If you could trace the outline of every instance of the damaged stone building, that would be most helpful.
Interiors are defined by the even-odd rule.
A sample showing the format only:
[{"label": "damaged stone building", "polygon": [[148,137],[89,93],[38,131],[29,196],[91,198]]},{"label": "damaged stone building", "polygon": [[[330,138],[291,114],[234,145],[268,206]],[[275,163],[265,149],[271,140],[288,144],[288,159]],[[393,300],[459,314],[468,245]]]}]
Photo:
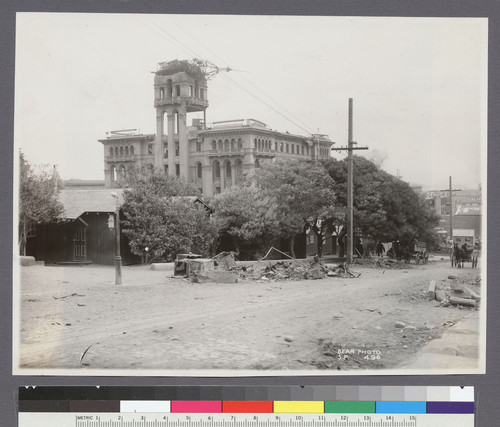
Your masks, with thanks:
[{"label": "damaged stone building", "polygon": [[[237,183],[240,177],[250,174],[264,162],[285,157],[309,159],[329,158],[332,142],[327,135],[319,134],[304,136],[274,130],[260,120],[250,119],[230,119],[207,124],[206,111],[209,105],[207,72],[195,61],[173,61],[159,63],[154,78],[154,106],[156,117],[156,134],[143,134],[133,130],[108,132],[105,138],[98,140],[103,144],[105,184],[107,188],[122,187],[128,168],[150,165],[163,170],[167,173],[195,184],[205,196],[212,196]],[[203,114],[203,118],[188,118],[191,113]]]}]

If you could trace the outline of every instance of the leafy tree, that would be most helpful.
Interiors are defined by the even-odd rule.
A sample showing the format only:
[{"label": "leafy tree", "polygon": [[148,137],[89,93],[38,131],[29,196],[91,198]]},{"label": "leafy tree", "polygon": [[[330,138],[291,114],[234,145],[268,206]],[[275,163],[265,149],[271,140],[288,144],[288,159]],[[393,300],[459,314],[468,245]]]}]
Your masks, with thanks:
[{"label": "leafy tree", "polygon": [[26,246],[28,233],[30,228],[36,225],[51,222],[63,213],[63,206],[59,200],[59,194],[62,187],[62,183],[57,173],[53,169],[50,173],[45,166],[38,166],[34,169],[25,158],[22,152],[20,152],[19,163],[19,241],[19,253],[26,256]]},{"label": "leafy tree", "polygon": [[152,260],[157,259],[173,259],[177,253],[192,251],[206,255],[210,254],[213,243],[217,235],[217,231],[215,227],[203,205],[193,202],[198,194],[198,190],[182,181],[166,175],[163,172],[147,169],[131,170],[128,174],[128,188],[124,192],[124,202],[122,206],[123,218],[123,232],[129,237],[129,244],[132,252],[143,257],[147,247]]},{"label": "leafy tree", "polygon": [[281,160],[263,164],[261,168],[257,169],[254,178],[260,188],[277,199],[278,207],[278,213],[281,237],[288,239],[290,246],[290,253],[294,256],[294,237],[309,227],[318,235],[318,255],[321,256],[322,241],[326,235],[327,225],[330,219],[336,217],[339,213],[333,208],[335,200],[334,182],[320,163],[306,160]]},{"label": "leafy tree", "polygon": [[246,252],[258,253],[267,248],[279,233],[279,223],[277,213],[277,203],[275,198],[252,185],[245,185],[241,186],[234,186],[222,193],[215,196],[210,202],[214,210],[213,219],[219,232],[219,238],[229,237],[237,253]]},{"label": "leafy tree", "polygon": [[[405,182],[382,170],[372,162],[360,156],[353,156],[353,176],[354,194],[353,207],[354,227],[361,231],[362,235],[371,237],[375,240],[387,241],[398,240],[404,241],[423,240],[431,244],[435,237],[433,231],[439,220],[432,210],[428,208],[421,197]],[[347,187],[347,160],[337,161],[333,158],[322,163],[334,181],[337,198],[337,205],[346,207]]]}]

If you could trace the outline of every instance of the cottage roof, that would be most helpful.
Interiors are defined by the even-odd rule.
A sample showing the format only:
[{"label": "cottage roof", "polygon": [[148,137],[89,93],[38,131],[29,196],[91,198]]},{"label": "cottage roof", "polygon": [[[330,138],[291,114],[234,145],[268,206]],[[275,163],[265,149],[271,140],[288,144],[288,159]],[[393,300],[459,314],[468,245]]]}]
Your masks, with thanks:
[{"label": "cottage roof", "polygon": [[474,230],[472,229],[453,229],[453,235],[456,237],[474,237]]},{"label": "cottage roof", "polygon": [[119,198],[120,204],[123,203],[123,189],[73,189],[71,190],[62,190],[59,196],[59,198],[64,207],[64,212],[62,217],[68,219],[76,219],[84,213],[87,212],[106,212],[110,213],[115,211],[116,207],[116,201],[112,194],[112,193],[116,193]]}]

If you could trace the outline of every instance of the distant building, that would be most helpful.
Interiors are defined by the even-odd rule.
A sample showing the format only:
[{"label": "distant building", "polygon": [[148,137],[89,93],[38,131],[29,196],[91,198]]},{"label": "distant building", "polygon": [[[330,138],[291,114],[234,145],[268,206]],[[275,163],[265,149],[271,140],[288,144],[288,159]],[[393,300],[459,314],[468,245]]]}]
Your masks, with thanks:
[{"label": "distant building", "polygon": [[[170,175],[184,179],[198,187],[203,195],[210,196],[236,184],[241,176],[250,174],[263,163],[281,158],[325,159],[329,157],[333,142],[325,134],[315,134],[308,137],[275,131],[259,120],[251,119],[226,120],[206,124],[206,110],[208,106],[208,90],[206,76],[201,68],[193,62],[176,60],[159,64],[154,80],[154,104],[156,115],[156,134],[142,134],[135,130],[117,131],[108,132],[106,138],[98,140],[104,145],[104,162],[105,186],[109,188],[122,186],[129,165],[139,167],[147,164],[163,170]],[[203,119],[194,118],[188,127],[188,113],[203,113]]]},{"label": "distant building", "polygon": [[481,239],[482,201],[481,190],[454,190],[452,193],[452,208],[450,204],[449,190],[441,190],[443,191],[426,192],[426,203],[430,207],[440,216],[440,222],[438,232],[442,237],[444,242],[448,240],[450,235],[450,212],[453,212],[453,239],[455,243],[459,242],[471,244],[480,244]]}]

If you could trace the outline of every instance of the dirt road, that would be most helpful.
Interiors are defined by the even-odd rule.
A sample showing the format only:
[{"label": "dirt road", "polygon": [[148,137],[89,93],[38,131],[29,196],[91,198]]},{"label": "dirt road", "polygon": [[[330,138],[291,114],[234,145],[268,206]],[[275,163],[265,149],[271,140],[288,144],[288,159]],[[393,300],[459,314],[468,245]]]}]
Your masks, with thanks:
[{"label": "dirt road", "polygon": [[[113,285],[114,268],[98,266],[74,267],[23,267],[21,271],[20,304],[20,367],[39,369],[137,369],[186,370],[192,369],[313,370],[391,369],[405,363],[416,351],[459,320],[472,314],[475,310],[441,306],[435,301],[429,301],[426,295],[430,280],[436,280],[439,287],[448,286],[450,273],[480,290],[476,279],[480,270],[451,268],[447,262],[434,262],[424,266],[413,265],[405,269],[376,269],[353,267],[361,276],[356,279],[327,278],[318,280],[284,281],[245,280],[235,284],[204,283],[198,284],[172,277],[170,272],[152,271],[144,266],[123,268],[124,285]],[[81,356],[88,349],[82,361]]]}]

